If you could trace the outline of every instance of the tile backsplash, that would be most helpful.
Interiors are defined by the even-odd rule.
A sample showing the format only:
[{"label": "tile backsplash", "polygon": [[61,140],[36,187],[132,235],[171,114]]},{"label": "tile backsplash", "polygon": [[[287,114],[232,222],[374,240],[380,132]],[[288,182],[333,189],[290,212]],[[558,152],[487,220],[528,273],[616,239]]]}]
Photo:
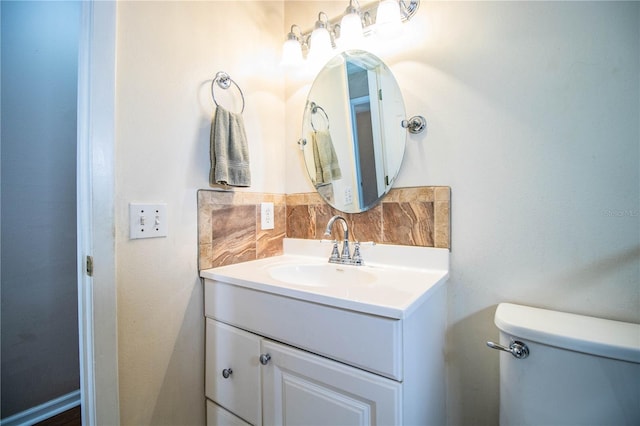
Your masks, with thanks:
[{"label": "tile backsplash", "polygon": [[[334,214],[341,214],[349,223],[350,239],[390,244],[450,248],[450,187],[416,187],[392,189],[379,204],[367,212],[355,214],[341,213],[325,203],[317,193],[276,194],[199,190],[198,198],[199,268],[204,269],[282,254],[282,242],[284,237],[310,239],[322,239],[328,221]],[[261,202],[274,202],[274,230],[261,230]],[[336,233],[333,238],[342,238]]]},{"label": "tile backsplash", "polygon": [[[285,236],[286,221],[285,195],[241,192],[224,192],[209,190],[199,190],[198,195],[198,228],[199,270],[282,254],[282,241]],[[274,229],[268,230],[261,230],[261,202],[274,202]]]}]

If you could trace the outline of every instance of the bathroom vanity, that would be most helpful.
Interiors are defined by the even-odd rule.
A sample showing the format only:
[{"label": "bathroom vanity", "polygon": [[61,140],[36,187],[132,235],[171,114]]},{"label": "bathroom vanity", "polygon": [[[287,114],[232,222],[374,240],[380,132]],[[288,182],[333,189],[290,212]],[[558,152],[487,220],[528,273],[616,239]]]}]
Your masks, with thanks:
[{"label": "bathroom vanity", "polygon": [[206,353],[205,389],[208,425],[308,425],[313,424],[324,425],[423,425],[444,423],[444,339],[446,315],[446,292],[444,284],[448,276],[449,251],[445,249],[381,245],[362,247],[364,266],[338,265],[326,262],[331,248],[314,240],[285,239],[284,255],[201,271],[205,289]]}]

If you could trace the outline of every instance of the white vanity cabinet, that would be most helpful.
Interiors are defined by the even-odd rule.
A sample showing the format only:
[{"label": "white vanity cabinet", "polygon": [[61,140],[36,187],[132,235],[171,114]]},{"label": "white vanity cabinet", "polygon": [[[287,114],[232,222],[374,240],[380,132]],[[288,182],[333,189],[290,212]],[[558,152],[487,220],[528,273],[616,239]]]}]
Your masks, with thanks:
[{"label": "white vanity cabinet", "polygon": [[208,402],[207,420],[209,425],[234,425],[238,424],[269,425],[309,425],[315,423],[326,425],[344,425],[401,424],[401,385],[397,382],[288,346],[280,344],[214,320],[206,319],[206,371],[205,390],[207,398],[216,403]]},{"label": "white vanity cabinet", "polygon": [[203,272],[205,290],[206,348],[205,386],[208,425],[415,425],[444,424],[444,286],[433,290],[431,295],[403,318],[386,317],[303,300],[210,278]]}]

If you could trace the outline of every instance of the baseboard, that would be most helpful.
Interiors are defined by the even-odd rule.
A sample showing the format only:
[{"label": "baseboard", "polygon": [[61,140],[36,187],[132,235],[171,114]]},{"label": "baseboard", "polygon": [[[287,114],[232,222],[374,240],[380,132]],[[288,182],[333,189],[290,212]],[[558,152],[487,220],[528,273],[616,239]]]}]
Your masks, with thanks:
[{"label": "baseboard", "polygon": [[11,416],[0,420],[0,426],[30,426],[47,419],[81,404],[81,396],[80,389],[37,406]]}]

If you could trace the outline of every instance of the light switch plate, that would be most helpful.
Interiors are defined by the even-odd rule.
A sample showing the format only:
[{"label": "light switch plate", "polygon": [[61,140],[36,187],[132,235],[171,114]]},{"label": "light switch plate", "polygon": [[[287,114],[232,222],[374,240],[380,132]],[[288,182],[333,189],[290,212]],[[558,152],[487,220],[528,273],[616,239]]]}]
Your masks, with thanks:
[{"label": "light switch plate", "polygon": [[274,206],[273,202],[262,202],[261,205],[261,229],[263,230],[270,229],[274,229]]},{"label": "light switch plate", "polygon": [[353,194],[352,187],[348,186],[344,188],[344,203],[347,205],[349,205],[353,203]]},{"label": "light switch plate", "polygon": [[130,223],[130,239],[152,238],[159,237],[166,237],[168,234],[167,204],[133,203],[129,203]]}]

